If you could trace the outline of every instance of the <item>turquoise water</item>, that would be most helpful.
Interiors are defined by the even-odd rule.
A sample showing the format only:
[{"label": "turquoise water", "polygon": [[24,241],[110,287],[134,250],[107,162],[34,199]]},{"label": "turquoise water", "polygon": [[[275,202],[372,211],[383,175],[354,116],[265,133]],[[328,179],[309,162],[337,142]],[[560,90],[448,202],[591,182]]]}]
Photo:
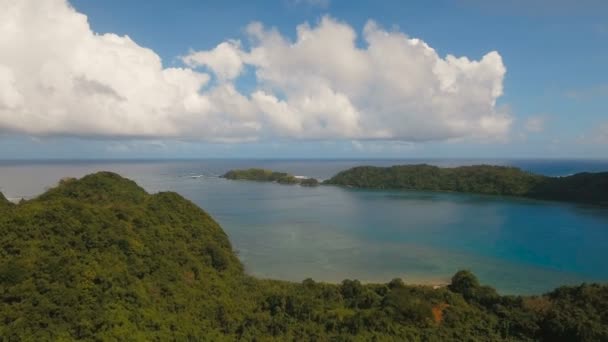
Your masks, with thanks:
[{"label": "turquoise water", "polygon": [[[68,162],[42,163],[0,162],[0,187],[7,197],[32,197],[66,176],[79,176],[98,170],[113,170],[133,179],[150,191],[170,190],[178,192],[207,210],[225,229],[249,272],[258,276],[298,281],[308,277],[320,280],[336,282],[346,278],[384,282],[398,276],[411,283],[445,283],[457,269],[467,268],[475,272],[484,283],[494,286],[503,293],[541,293],[559,285],[608,280],[608,209],[570,204],[474,195],[422,192],[358,190],[327,186],[312,188],[220,179],[217,175],[236,167],[263,166],[300,175],[326,178],[337,171],[354,165],[367,164],[391,165],[420,161],[211,161],[122,162]],[[608,163],[595,161],[488,161],[494,164],[512,164],[544,174],[564,174],[588,170],[595,171],[608,168]],[[441,165],[477,164],[477,161],[431,161]]]}]

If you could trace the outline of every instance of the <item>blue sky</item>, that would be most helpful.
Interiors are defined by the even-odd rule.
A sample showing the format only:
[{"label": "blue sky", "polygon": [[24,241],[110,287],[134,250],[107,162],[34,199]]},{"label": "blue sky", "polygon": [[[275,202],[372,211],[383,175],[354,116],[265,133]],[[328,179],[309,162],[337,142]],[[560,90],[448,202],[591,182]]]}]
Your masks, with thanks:
[{"label": "blue sky", "polygon": [[[507,114],[512,121],[503,139],[415,139],[408,141],[409,133],[401,133],[388,139],[342,136],[321,135],[308,139],[278,134],[266,134],[256,141],[236,142],[211,141],[188,136],[118,136],[65,131],[36,133],[5,129],[0,141],[0,158],[208,158],[212,157],[265,158],[273,157],[304,158],[417,158],[421,157],[484,158],[490,157],[515,158],[608,158],[608,1],[544,1],[540,0],[491,2],[477,0],[445,1],[348,1],[326,0],[226,1],[199,1],[189,0],[165,1],[71,0],[74,9],[87,16],[92,32],[127,35],[139,46],[148,48],[161,57],[164,68],[186,67],[181,57],[196,51],[209,51],[228,39],[239,39],[246,45],[246,29],[251,22],[260,22],[267,28],[274,28],[289,41],[296,41],[296,26],[307,22],[314,28],[326,16],[351,27],[357,34],[357,47],[365,48],[362,31],[368,20],[373,20],[387,32],[399,32],[424,41],[442,58],[449,54],[479,61],[490,51],[498,51],[506,70],[502,84],[503,94],[496,99],[496,110]],[[245,67],[245,71],[234,81],[234,86],[247,98],[256,87],[255,72]],[[219,82],[207,66],[188,66],[211,74],[212,82]],[[276,99],[283,100],[279,92]]]}]

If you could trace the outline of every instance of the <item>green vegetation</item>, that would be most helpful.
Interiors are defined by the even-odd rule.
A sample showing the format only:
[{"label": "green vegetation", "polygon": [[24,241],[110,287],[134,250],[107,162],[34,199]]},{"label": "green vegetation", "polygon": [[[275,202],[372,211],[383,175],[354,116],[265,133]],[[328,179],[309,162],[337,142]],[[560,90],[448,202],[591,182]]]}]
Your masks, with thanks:
[{"label": "green vegetation", "polygon": [[565,177],[548,177],[534,174],[512,167],[482,165],[451,168],[443,168],[422,164],[385,167],[362,166],[343,171],[323,183],[328,184],[363,188],[396,189],[439,191],[449,191],[495,195],[518,196],[540,199],[583,202],[598,204],[608,204],[608,172],[600,173],[583,173]]},{"label": "green vegetation", "polygon": [[300,180],[300,185],[305,186],[317,186],[319,185],[319,181],[317,179],[311,178],[305,178]]},{"label": "green vegetation", "polygon": [[299,283],[257,279],[246,275],[225,234],[216,222],[200,208],[175,193],[167,192],[150,195],[133,182],[112,173],[102,172],[77,180],[69,179],[35,199],[0,207],[0,340],[7,341],[107,341],[382,341],[608,341],[608,285],[588,285],[563,287],[545,295],[531,297],[501,296],[490,287],[482,286],[472,273],[462,270],[454,276],[450,286],[436,289],[426,286],[407,286],[398,278],[386,284],[363,284],[355,280],[346,280],[339,284],[319,283],[309,279]]},{"label": "green vegetation", "polygon": [[230,170],[221,177],[233,180],[244,180],[268,182],[276,182],[280,184],[299,184],[305,186],[315,186],[320,183],[315,179],[311,178],[300,179],[288,173],[278,172],[264,169],[254,168],[249,169],[241,170]]},{"label": "green vegetation", "polygon": [[8,200],[5,197],[1,192],[0,195],[0,211],[3,208],[7,208],[12,206],[12,203]]},{"label": "green vegetation", "polygon": [[554,200],[584,202],[604,205],[608,205],[608,172],[603,172],[599,173],[580,173],[565,177],[545,177],[543,181],[535,187],[527,194],[529,197]]}]

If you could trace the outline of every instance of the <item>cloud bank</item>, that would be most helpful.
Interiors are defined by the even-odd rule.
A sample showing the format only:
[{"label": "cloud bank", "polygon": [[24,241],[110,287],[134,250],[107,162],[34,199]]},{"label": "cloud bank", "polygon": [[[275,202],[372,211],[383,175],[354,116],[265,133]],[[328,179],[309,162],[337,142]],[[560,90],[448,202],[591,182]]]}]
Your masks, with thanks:
[{"label": "cloud bank", "polygon": [[[296,39],[291,40],[276,30],[257,23],[249,24],[243,41],[225,40],[209,51],[194,51],[183,57],[184,68],[164,68],[160,58],[155,52],[139,45],[128,37],[110,33],[98,34],[92,31],[85,15],[79,13],[63,0],[0,0],[0,120],[0,130],[37,136],[60,135],[99,137],[177,138],[229,142],[277,139],[356,139],[422,141],[466,138],[495,139],[507,136],[512,118],[496,109],[496,101],[503,93],[502,85],[506,69],[498,52],[489,52],[478,61],[450,55],[442,57],[424,41],[393,31],[386,31],[371,20],[360,33],[347,24],[326,16],[314,25],[304,24],[298,26]],[[239,93],[238,85],[245,71],[251,69],[256,76],[252,93]]]}]

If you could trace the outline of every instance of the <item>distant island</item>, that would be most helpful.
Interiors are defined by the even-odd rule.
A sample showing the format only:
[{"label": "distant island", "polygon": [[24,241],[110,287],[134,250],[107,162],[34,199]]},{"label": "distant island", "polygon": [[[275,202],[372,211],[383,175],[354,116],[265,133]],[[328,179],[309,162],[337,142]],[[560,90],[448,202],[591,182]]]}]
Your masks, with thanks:
[{"label": "distant island", "polygon": [[484,165],[465,166],[450,168],[439,167],[425,164],[416,165],[399,165],[387,167],[361,166],[342,171],[321,183],[313,178],[300,178],[288,173],[256,168],[229,171],[221,177],[228,179],[273,182],[283,184],[299,184],[303,186],[332,185],[358,188],[453,192],[492,195],[524,197],[534,199],[575,202],[608,206],[608,172],[594,173],[582,173],[561,177],[551,177],[527,172],[515,167]]},{"label": "distant island", "polygon": [[608,285],[588,284],[559,288],[541,296],[502,296],[489,286],[482,285],[470,271],[457,271],[447,287],[405,285],[399,278],[380,284],[364,284],[356,280],[345,280],[336,285],[307,279],[299,283],[255,278],[246,274],[226,234],[211,216],[175,192],[148,193],[132,181],[110,172],[101,172],[78,179],[67,179],[38,197],[15,204],[0,199],[0,338],[9,341],[115,341],[414,341],[608,341]]},{"label": "distant island", "polygon": [[233,180],[244,180],[266,182],[275,182],[281,184],[298,184],[304,186],[315,186],[319,185],[319,181],[313,178],[297,177],[292,174],[257,168],[248,168],[250,169],[236,170],[230,170],[221,177]]},{"label": "distant island", "polygon": [[596,173],[579,173],[574,175],[562,177],[551,177],[530,173],[514,167],[483,165],[444,168],[423,164],[418,165],[405,165],[386,167],[364,166],[356,167],[343,171],[323,182],[323,184],[345,186],[359,188],[415,190],[430,191],[442,191],[523,197],[536,199],[577,202],[601,205],[608,205],[608,172]]}]

